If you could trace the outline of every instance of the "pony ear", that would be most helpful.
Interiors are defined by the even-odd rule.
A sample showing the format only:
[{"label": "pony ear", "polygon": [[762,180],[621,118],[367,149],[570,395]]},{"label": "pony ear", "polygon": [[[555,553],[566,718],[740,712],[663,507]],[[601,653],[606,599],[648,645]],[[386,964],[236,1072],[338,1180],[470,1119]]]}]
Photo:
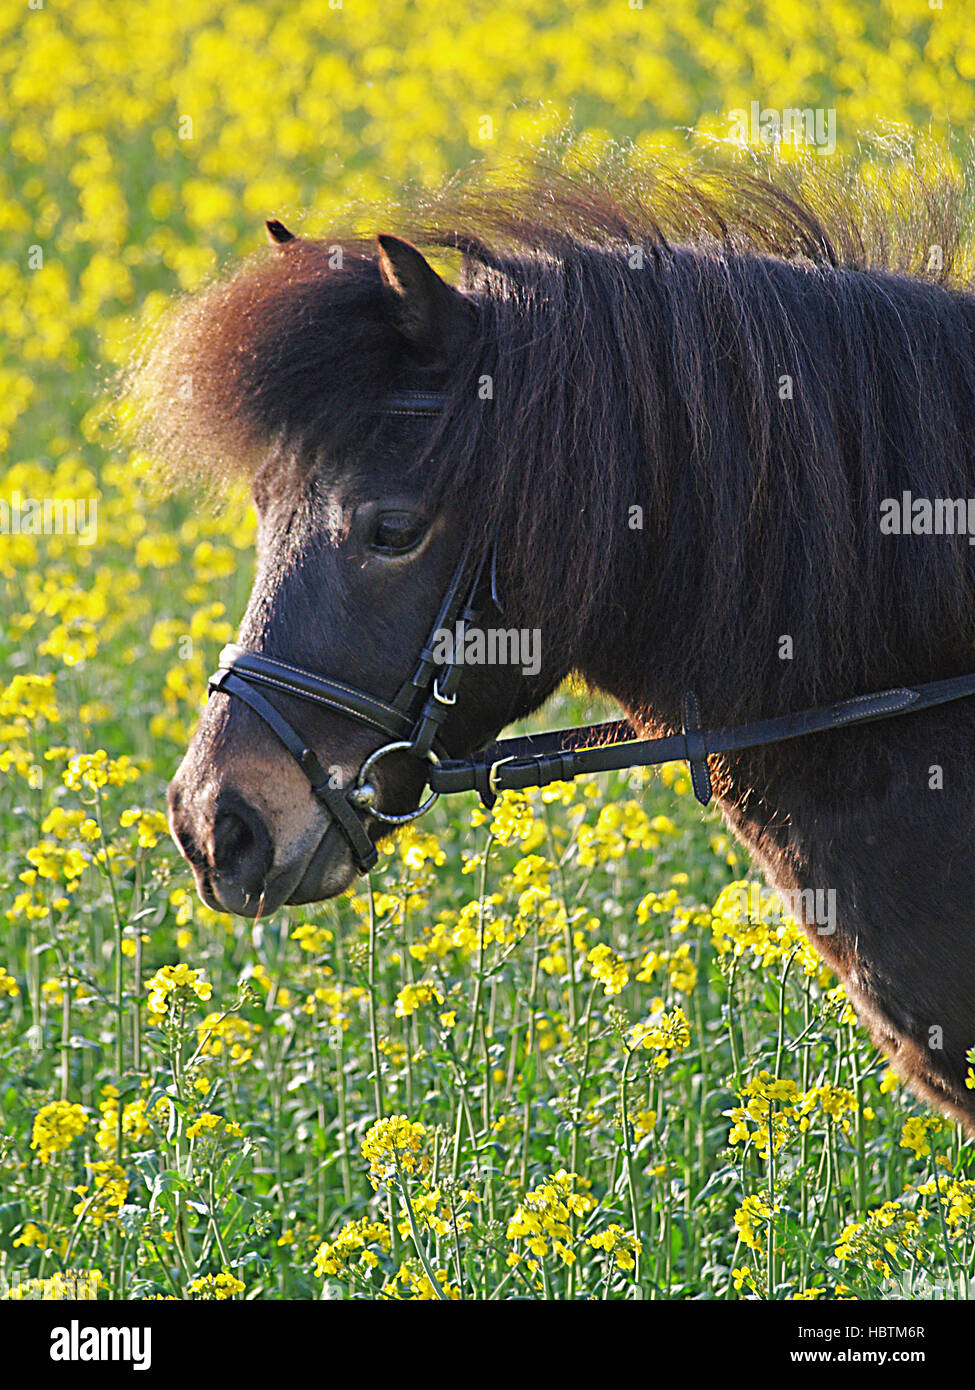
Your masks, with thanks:
[{"label": "pony ear", "polygon": [[274,245],[284,245],[298,238],[291,232],[277,219],[267,219],[265,224],[269,239]]},{"label": "pony ear", "polygon": [[471,301],[443,281],[413,245],[394,236],[381,234],[377,238],[379,249],[378,262],[393,326],[426,362],[446,362],[471,330],[476,311]]}]

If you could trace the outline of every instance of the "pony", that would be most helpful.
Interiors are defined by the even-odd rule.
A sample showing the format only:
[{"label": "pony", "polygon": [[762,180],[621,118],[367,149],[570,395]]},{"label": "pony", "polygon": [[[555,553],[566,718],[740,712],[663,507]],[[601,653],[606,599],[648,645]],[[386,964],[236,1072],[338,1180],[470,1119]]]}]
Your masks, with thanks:
[{"label": "pony", "polygon": [[[955,517],[954,500],[975,497],[975,297],[964,274],[965,182],[909,167],[887,181],[842,173],[805,192],[797,174],[730,167],[689,175],[632,167],[614,176],[538,168],[526,184],[496,190],[457,184],[417,202],[394,234],[313,239],[268,223],[272,243],[175,308],[131,377],[147,443],[179,475],[250,478],[259,519],[257,571],[238,640],[249,649],[390,699],[411,671],[464,545],[493,568],[482,621],[542,634],[538,662],[471,665],[440,732],[450,756],[464,756],[543,704],[570,672],[619,703],[637,730],[656,735],[680,729],[682,692],[696,691],[705,726],[733,725],[894,686],[955,676],[975,668],[975,538],[915,522],[913,497]],[[806,907],[830,895],[829,930],[808,911],[804,925],[881,1047],[918,1094],[975,1131],[975,1093],[965,1085],[975,1025],[975,710],[971,700],[709,760],[720,813],[775,888]],[[213,697],[169,789],[170,829],[208,905],[248,916],[340,894],[357,874],[347,843],[271,730],[243,703]],[[383,737],[359,723],[284,695],[279,703],[334,774],[349,784]],[[377,806],[405,814],[420,803],[424,774],[413,759],[395,754],[376,769]],[[382,412],[391,390],[439,391],[447,402],[436,419]]]}]

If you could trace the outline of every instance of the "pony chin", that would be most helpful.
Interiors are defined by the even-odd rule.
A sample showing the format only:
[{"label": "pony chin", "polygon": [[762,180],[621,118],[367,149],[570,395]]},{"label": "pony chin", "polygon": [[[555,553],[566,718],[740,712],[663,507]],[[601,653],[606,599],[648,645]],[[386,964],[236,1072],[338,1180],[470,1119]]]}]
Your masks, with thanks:
[{"label": "pony chin", "polygon": [[294,905],[318,902],[338,896],[351,887],[358,875],[358,870],[348,845],[338,826],[333,822],[325,833],[308,862],[299,881],[284,901]]}]

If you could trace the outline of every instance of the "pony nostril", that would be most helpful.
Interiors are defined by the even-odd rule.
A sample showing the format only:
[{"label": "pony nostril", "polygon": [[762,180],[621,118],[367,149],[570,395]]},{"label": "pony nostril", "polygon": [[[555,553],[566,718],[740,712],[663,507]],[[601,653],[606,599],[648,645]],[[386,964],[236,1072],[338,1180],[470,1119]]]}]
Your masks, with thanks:
[{"label": "pony nostril", "polygon": [[214,848],[213,859],[214,867],[221,871],[242,857],[253,844],[254,836],[249,826],[239,817],[232,813],[221,813],[216,820],[214,830]]},{"label": "pony nostril", "polygon": [[214,822],[212,864],[217,873],[240,886],[247,894],[262,891],[272,858],[270,838],[261,818],[249,807],[241,805],[234,809],[219,812]]}]

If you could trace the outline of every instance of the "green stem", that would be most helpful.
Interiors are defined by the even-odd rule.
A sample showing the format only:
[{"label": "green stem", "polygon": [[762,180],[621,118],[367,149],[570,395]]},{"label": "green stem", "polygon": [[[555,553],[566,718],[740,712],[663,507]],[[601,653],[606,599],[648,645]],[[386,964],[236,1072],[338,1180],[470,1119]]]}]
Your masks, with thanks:
[{"label": "green stem", "polygon": [[399,1188],[405,1204],[413,1242],[422,1265],[437,1298],[441,1301],[449,1301],[434,1273],[420,1234],[414,1210],[399,1158],[398,1152],[394,1149],[394,1158]]},{"label": "green stem", "polygon": [[627,1107],[627,1082],[630,1063],[633,1055],[633,1049],[627,1049],[625,1057],[620,1086],[621,1121],[623,1138],[624,1162],[631,1213],[631,1226],[634,1242],[634,1256],[635,1260],[634,1279],[635,1286],[639,1287],[641,1268],[641,1253],[642,1243],[640,1237],[636,1184],[633,1164],[632,1137]]}]

